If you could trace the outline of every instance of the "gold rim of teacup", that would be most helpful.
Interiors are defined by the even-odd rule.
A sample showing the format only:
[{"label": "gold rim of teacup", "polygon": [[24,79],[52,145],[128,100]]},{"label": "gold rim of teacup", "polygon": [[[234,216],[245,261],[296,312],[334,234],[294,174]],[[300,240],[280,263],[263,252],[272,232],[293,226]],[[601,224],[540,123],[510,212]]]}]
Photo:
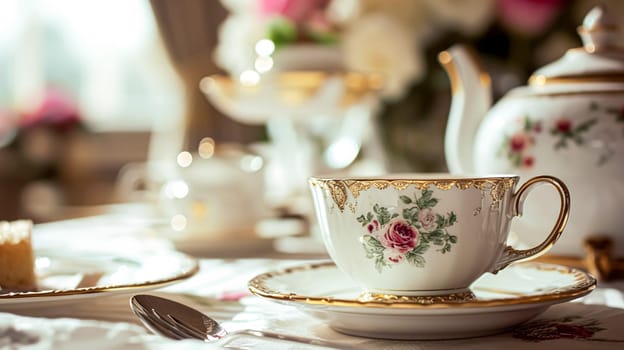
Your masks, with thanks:
[{"label": "gold rim of teacup", "polygon": [[498,202],[507,190],[514,187],[519,182],[519,175],[468,176],[447,174],[428,174],[408,175],[397,174],[377,177],[355,177],[345,178],[329,176],[315,176],[308,179],[309,185],[322,187],[329,192],[338,208],[343,211],[348,200],[349,191],[352,197],[357,198],[363,192],[372,189],[382,190],[391,187],[397,190],[403,190],[411,186],[419,190],[426,189],[432,186],[440,190],[446,191],[455,188],[462,190],[473,188],[483,191],[489,191],[494,203]]}]

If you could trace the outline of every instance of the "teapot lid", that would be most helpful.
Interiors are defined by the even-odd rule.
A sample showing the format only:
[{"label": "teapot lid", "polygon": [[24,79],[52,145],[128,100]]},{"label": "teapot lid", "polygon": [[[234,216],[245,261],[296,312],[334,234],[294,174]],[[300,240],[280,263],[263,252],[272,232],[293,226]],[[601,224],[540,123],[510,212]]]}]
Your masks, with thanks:
[{"label": "teapot lid", "polygon": [[619,37],[617,20],[609,13],[604,6],[596,6],[585,17],[583,23],[577,30],[583,42],[583,47],[569,49],[560,59],[535,71],[529,80],[529,85],[544,85],[548,83],[610,82],[624,82],[624,49],[618,46]]}]

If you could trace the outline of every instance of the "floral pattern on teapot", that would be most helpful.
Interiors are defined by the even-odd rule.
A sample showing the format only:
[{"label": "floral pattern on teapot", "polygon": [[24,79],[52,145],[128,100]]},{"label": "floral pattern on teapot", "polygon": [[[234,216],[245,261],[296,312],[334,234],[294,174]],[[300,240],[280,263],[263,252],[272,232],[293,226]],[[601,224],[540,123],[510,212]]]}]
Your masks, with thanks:
[{"label": "floral pattern on teapot", "polygon": [[[624,108],[605,107],[592,102],[589,107],[591,115],[597,113],[601,115],[574,122],[573,118],[562,117],[555,119],[548,129],[554,151],[576,147],[586,147],[588,143],[587,134],[603,119],[608,120],[614,117],[617,123],[624,123]],[[538,136],[544,131],[543,122],[531,119],[528,115],[520,119],[521,129],[505,137],[497,155],[507,158],[512,167],[518,169],[531,169],[534,165],[536,160],[532,150],[538,141]],[[614,155],[613,150],[606,148],[599,156],[596,163],[599,167],[609,161]],[[624,139],[624,127],[621,135]]]},{"label": "floral pattern on teapot", "polygon": [[443,254],[451,251],[452,245],[456,244],[458,240],[457,236],[448,233],[447,228],[453,226],[457,221],[456,214],[452,211],[443,215],[435,212],[434,208],[440,200],[433,197],[433,190],[422,189],[420,198],[415,194],[413,198],[404,195],[399,198],[407,207],[403,208],[400,218],[398,213],[391,213],[389,209],[375,204],[372,211],[357,217],[357,221],[368,231],[363,235],[361,239],[367,258],[374,259],[377,271],[381,273],[382,269],[399,263],[405,260],[416,267],[424,267],[426,262],[423,254],[428,251],[432,244],[440,247],[437,251]]}]

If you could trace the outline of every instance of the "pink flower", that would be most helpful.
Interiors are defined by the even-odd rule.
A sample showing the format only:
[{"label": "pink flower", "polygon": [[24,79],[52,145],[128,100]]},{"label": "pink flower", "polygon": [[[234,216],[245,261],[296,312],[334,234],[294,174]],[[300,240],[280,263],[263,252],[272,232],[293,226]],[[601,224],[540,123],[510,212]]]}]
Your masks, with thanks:
[{"label": "pink flower", "polygon": [[402,261],[404,259],[405,255],[392,250],[391,250],[384,252],[384,256],[389,262],[394,263],[398,263]]},{"label": "pink flower", "polygon": [[373,232],[378,230],[379,228],[379,223],[376,219],[367,225],[367,230],[368,228],[369,233],[373,233]]},{"label": "pink flower", "polygon": [[535,160],[533,156],[524,156],[522,160],[522,167],[528,169],[533,167]]},{"label": "pink flower", "polygon": [[562,8],[564,4],[564,0],[498,0],[497,7],[500,19],[503,24],[511,29],[524,34],[533,36],[541,33],[551,24]]},{"label": "pink flower", "polygon": [[426,208],[419,211],[418,216],[418,220],[421,224],[424,230],[429,230],[435,227],[435,223],[436,217],[435,213],[429,208]]},{"label": "pink flower", "polygon": [[517,133],[515,134],[511,137],[509,145],[512,152],[522,152],[528,145],[529,141],[527,137],[524,133],[520,132],[522,133]]},{"label": "pink flower", "polygon": [[557,119],[555,126],[557,131],[559,131],[561,133],[567,133],[571,130],[572,124],[570,120],[568,119],[562,118],[558,120]]},{"label": "pink flower", "polygon": [[51,90],[46,93],[44,98],[36,108],[31,112],[24,115],[21,121],[22,127],[27,127],[41,125],[48,125],[59,131],[65,131],[80,123],[80,113],[76,104],[71,98],[60,91],[56,90]]},{"label": "pink flower", "polygon": [[389,225],[381,240],[383,245],[388,248],[392,249],[399,253],[404,254],[416,247],[419,239],[419,232],[407,222],[398,218]]},{"label": "pink flower", "polygon": [[259,8],[261,14],[265,16],[278,15],[284,16],[296,23],[301,23],[312,17],[316,13],[325,9],[329,3],[329,0],[260,0]]},{"label": "pink flower", "polygon": [[221,294],[218,298],[218,300],[223,301],[238,301],[243,298],[252,295],[247,291],[226,291]]}]

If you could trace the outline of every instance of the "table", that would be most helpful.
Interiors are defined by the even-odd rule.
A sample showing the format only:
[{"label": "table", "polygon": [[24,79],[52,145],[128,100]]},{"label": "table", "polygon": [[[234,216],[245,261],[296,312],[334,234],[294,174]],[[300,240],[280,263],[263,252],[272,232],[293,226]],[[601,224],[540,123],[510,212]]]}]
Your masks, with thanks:
[{"label": "table", "polygon": [[[511,333],[468,339],[433,341],[401,341],[379,340],[343,335],[329,328],[323,321],[307,315],[290,306],[274,303],[250,294],[247,289],[247,281],[259,273],[318,260],[307,256],[293,258],[284,253],[262,251],[256,257],[200,258],[200,272],[194,276],[179,283],[148,292],[177,300],[198,308],[219,321],[229,330],[253,328],[320,338],[371,349],[447,349],[451,348],[476,349],[509,347],[539,349],[565,348],[570,349],[620,349],[624,342],[624,281],[600,283],[596,290],[581,300],[554,306],[538,317],[544,329],[547,320],[559,322],[550,324],[550,329],[533,337],[518,337]],[[128,304],[129,295],[123,295],[90,299],[87,303],[77,303],[60,307],[46,307],[17,314],[0,311],[0,349],[24,348],[29,349],[173,349],[205,349],[220,346],[208,345],[198,341],[172,341],[150,334],[133,315]],[[103,216],[59,222],[35,226],[34,240],[52,237],[62,245],[81,238],[99,241],[110,241],[120,237],[140,239],[144,246],[166,248],[169,243],[147,231],[138,229],[142,224],[134,219],[129,221],[119,216]],[[231,340],[230,346],[256,349],[295,349],[311,347],[267,340],[243,337]]]}]

